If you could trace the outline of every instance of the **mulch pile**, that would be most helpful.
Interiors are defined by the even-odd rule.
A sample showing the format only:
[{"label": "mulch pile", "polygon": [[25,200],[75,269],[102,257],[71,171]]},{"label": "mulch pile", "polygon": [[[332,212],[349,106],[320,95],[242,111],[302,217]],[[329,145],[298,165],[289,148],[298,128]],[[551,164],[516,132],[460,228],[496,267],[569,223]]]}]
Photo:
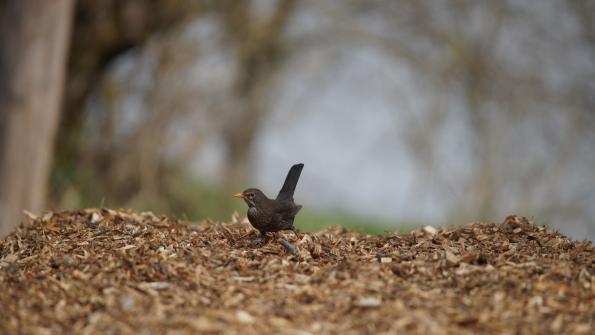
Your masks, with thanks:
[{"label": "mulch pile", "polygon": [[[408,234],[390,234],[383,236],[365,236],[335,228],[312,234],[282,233],[262,247],[252,245],[251,227],[236,215],[230,223],[187,224],[175,219],[144,213],[103,209],[89,209],[27,217],[22,225],[0,243],[0,333],[73,334],[117,333],[121,334],[206,333],[251,334],[396,334],[514,334],[591,334],[595,326],[595,251],[592,243],[574,241],[518,216],[510,216],[501,224],[476,223],[445,230],[426,227]],[[281,238],[291,243],[295,249],[279,243]]]}]

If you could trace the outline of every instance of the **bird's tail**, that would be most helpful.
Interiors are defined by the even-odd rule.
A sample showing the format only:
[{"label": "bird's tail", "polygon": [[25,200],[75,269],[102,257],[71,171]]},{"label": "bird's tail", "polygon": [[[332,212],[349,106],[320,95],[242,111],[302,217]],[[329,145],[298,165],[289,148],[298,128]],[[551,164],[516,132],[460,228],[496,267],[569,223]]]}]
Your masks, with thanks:
[{"label": "bird's tail", "polygon": [[296,164],[292,166],[288,173],[282,188],[279,193],[277,197],[278,200],[293,200],[293,195],[303,167],[305,165],[301,163],[300,164]]}]

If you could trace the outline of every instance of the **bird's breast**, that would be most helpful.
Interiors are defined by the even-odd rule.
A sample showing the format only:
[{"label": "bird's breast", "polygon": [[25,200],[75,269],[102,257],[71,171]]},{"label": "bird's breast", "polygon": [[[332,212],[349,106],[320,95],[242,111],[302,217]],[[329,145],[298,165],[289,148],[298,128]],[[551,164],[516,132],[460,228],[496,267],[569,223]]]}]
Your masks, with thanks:
[{"label": "bird's breast", "polygon": [[258,215],[258,211],[256,207],[250,207],[247,214],[249,219],[252,220],[252,218],[256,218]]},{"label": "bird's breast", "polygon": [[268,214],[265,210],[261,208],[252,207],[248,209],[248,218],[252,226],[257,229],[261,231],[270,231],[269,227],[271,222],[272,216]]}]

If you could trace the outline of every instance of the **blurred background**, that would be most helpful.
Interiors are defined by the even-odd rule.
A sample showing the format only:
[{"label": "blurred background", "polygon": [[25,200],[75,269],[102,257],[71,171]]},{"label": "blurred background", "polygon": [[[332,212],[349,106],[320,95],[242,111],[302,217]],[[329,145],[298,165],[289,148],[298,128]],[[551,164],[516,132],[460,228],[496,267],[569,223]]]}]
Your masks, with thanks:
[{"label": "blurred background", "polygon": [[595,2],[587,0],[423,1],[164,0],[1,0],[0,7],[0,76],[6,78],[0,86],[0,212],[4,227],[19,219],[24,208],[38,213],[47,208],[120,207],[170,214],[190,220],[228,220],[235,210],[244,215],[246,206],[230,195],[254,185],[270,196],[276,195],[292,163],[306,164],[294,198],[305,207],[295,225],[305,231],[336,224],[370,233],[478,221],[501,222],[509,214],[522,214],[578,239],[595,239]]}]

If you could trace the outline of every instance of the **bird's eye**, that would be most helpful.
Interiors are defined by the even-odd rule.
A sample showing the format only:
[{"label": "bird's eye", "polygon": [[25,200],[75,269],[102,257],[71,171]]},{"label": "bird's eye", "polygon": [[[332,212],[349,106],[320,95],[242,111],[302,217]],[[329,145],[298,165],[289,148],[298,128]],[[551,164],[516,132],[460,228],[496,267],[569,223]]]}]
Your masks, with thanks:
[{"label": "bird's eye", "polygon": [[250,193],[249,192],[248,197],[253,198],[254,197],[254,193]]}]

